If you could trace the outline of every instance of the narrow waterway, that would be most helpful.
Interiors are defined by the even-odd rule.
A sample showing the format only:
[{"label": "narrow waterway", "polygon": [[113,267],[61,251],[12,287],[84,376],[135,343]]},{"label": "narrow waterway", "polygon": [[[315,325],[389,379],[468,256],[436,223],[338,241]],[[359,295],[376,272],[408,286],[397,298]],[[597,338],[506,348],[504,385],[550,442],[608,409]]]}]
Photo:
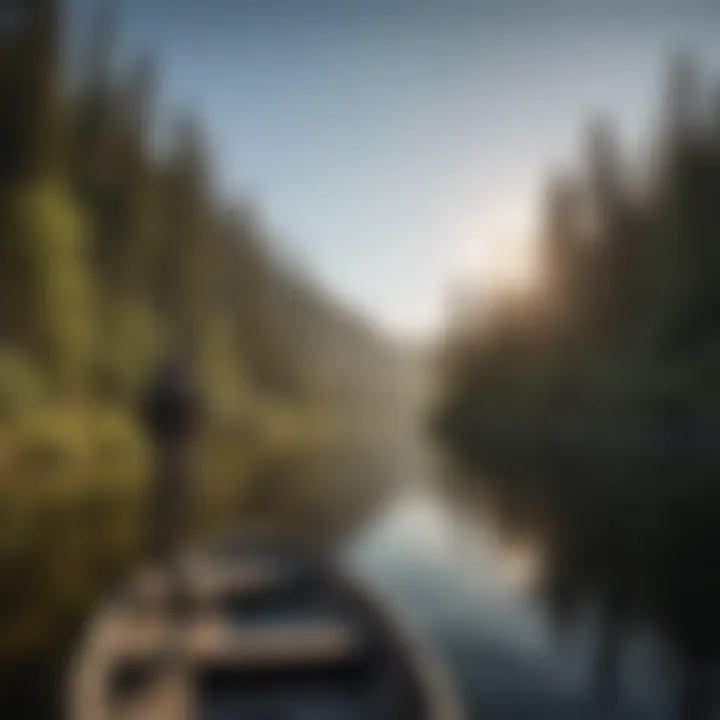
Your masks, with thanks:
[{"label": "narrow waterway", "polygon": [[592,694],[589,673],[593,643],[591,625],[589,621],[571,638],[558,643],[541,608],[516,588],[517,572],[509,570],[490,532],[484,531],[473,514],[447,502],[426,476],[419,484],[411,484],[388,503],[376,519],[348,549],[348,560],[357,573],[369,579],[407,618],[414,628],[442,659],[469,717],[487,720],[561,720],[565,718],[662,718],[666,698],[659,688],[647,642],[639,642],[626,663],[621,696],[611,704],[598,703]]}]

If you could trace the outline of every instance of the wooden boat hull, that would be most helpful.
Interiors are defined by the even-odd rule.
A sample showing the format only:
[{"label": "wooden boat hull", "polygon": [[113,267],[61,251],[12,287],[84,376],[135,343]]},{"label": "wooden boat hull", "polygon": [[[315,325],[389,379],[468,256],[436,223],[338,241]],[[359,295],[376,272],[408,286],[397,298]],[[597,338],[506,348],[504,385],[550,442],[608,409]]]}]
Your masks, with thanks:
[{"label": "wooden boat hull", "polygon": [[398,615],[362,582],[346,574],[333,561],[281,545],[233,540],[199,554],[185,556],[175,568],[142,572],[89,624],[74,662],[69,697],[71,720],[101,720],[162,718],[166,720],[294,719],[453,720],[461,716],[446,676],[432,655],[423,648]]}]

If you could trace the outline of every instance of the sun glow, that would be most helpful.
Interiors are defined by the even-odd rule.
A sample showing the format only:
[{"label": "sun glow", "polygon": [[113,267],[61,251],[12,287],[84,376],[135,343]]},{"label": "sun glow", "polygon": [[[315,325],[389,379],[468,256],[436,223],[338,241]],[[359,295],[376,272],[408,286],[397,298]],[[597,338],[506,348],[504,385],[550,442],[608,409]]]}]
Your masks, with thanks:
[{"label": "sun glow", "polygon": [[[467,223],[463,233],[455,243],[456,253],[454,273],[460,284],[479,287],[484,296],[505,295],[508,291],[522,294],[532,291],[539,279],[539,267],[538,248],[531,213],[508,207],[497,209],[485,219],[476,223]],[[467,227],[474,227],[469,233]]]},{"label": "sun glow", "polygon": [[535,245],[530,238],[511,235],[502,236],[495,242],[491,244],[487,256],[487,278],[489,282],[500,290],[526,291],[532,288],[537,276],[537,260],[535,250]]}]

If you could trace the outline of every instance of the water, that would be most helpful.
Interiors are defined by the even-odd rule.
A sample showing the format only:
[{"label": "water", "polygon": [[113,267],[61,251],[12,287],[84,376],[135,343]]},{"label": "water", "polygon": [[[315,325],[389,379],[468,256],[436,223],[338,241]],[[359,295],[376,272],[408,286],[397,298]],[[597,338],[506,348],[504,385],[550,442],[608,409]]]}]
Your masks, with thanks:
[{"label": "water", "polygon": [[410,490],[399,495],[348,550],[348,560],[358,574],[370,580],[407,618],[444,662],[469,717],[487,720],[562,720],[566,718],[661,718],[666,701],[654,675],[647,641],[638,643],[629,661],[619,699],[604,707],[593,698],[588,670],[593,646],[591,623],[587,622],[575,636],[559,646],[541,609],[526,598],[510,583],[491,535],[478,528],[477,518],[467,517],[430,490]]}]

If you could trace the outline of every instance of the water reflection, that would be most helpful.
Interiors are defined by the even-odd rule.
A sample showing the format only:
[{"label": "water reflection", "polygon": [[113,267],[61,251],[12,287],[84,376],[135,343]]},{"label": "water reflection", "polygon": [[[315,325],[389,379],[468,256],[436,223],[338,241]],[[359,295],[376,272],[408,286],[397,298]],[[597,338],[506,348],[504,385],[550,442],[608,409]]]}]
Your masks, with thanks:
[{"label": "water reflection", "polygon": [[470,717],[497,719],[610,717],[615,718],[659,718],[666,699],[652,680],[652,659],[655,655],[648,639],[639,635],[631,640],[619,698],[610,708],[595,702],[590,675],[595,629],[591,610],[574,631],[559,643],[547,615],[536,601],[518,591],[507,571],[507,563],[491,529],[478,523],[477,515],[458,506],[431,489],[425,488],[399,495],[348,552],[352,565],[362,574],[370,578],[398,606],[441,653],[457,685]]}]

